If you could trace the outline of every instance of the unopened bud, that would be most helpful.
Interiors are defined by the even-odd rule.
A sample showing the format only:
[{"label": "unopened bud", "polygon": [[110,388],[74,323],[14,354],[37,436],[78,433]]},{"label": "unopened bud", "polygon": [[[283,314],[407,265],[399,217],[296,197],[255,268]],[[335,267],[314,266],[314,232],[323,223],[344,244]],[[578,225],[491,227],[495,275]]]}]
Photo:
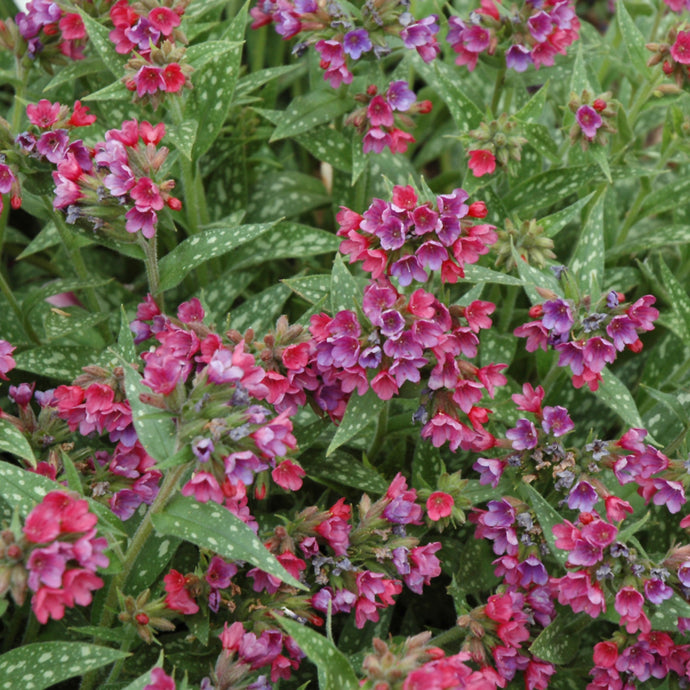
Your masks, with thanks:
[{"label": "unopened bud", "polygon": [[488,211],[485,202],[481,201],[477,201],[470,204],[468,211],[468,216],[481,219],[487,217]]}]

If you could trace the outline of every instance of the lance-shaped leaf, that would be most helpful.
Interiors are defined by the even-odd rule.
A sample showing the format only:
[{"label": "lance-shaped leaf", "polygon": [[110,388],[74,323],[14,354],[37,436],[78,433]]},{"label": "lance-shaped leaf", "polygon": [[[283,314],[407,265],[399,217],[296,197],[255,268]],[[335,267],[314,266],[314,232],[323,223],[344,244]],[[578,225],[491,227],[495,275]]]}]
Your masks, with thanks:
[{"label": "lance-shaped leaf", "polygon": [[591,617],[583,613],[575,616],[559,615],[541,632],[530,646],[529,651],[538,658],[554,664],[565,664],[570,662],[576,655],[581,642],[580,634],[592,621]]},{"label": "lance-shaped leaf", "polygon": [[208,228],[201,233],[190,237],[177,246],[160,261],[160,289],[166,290],[177,286],[191,270],[212,258],[224,255],[237,247],[258,237],[276,225],[277,221],[270,223],[228,226],[222,225],[215,225]]},{"label": "lance-shaped leaf", "polygon": [[647,61],[649,57],[649,53],[645,47],[646,39],[637,27],[627,10],[622,0],[617,1],[615,14],[617,24],[630,60],[639,76],[644,79],[650,77],[650,69],[647,65]]},{"label": "lance-shaped leaf", "polygon": [[[644,426],[635,402],[628,388],[609,370],[606,367],[602,372],[602,379],[596,392],[595,393],[598,398],[607,405],[623,419],[626,423],[632,427],[640,428]],[[646,439],[653,444],[655,442],[650,436]]]},{"label": "lance-shaped leaf", "polygon": [[338,92],[331,89],[321,89],[298,97],[293,100],[281,119],[274,132],[270,141],[275,141],[307,132],[320,125],[333,121],[338,117],[351,109],[352,105],[350,101],[342,97]]},{"label": "lance-shaped leaf", "polygon": [[177,537],[214,552],[230,561],[235,560],[247,561],[267,573],[294,587],[305,590],[305,586],[289,574],[272,553],[268,551],[256,534],[243,522],[223,506],[213,502],[201,503],[192,498],[179,495],[166,506],[163,512],[153,515],[152,519],[155,529],[161,534]]},{"label": "lance-shaped leaf", "polygon": [[357,306],[361,304],[362,296],[362,292],[359,288],[356,281],[352,276],[349,270],[345,265],[339,253],[335,258],[331,276],[331,298],[333,315],[342,310],[354,310]]},{"label": "lance-shaped leaf", "polygon": [[113,43],[109,38],[109,29],[97,21],[80,8],[74,5],[71,9],[80,15],[82,19],[90,41],[92,43],[107,69],[119,80],[122,76],[124,72],[125,59],[123,55],[118,54]]},{"label": "lance-shaped leaf", "polygon": [[352,667],[346,656],[328,639],[309,628],[295,621],[282,617],[277,620],[288,635],[293,638],[299,647],[316,666],[319,674],[319,690],[358,690],[359,684]]},{"label": "lance-shaped leaf", "polygon": [[354,393],[348,402],[345,414],[327,450],[327,455],[331,455],[336,449],[349,441],[377,419],[384,404],[371,387],[362,397]]},{"label": "lance-shaped leaf", "polygon": [[584,224],[581,231],[579,240],[570,263],[570,270],[582,292],[591,296],[593,304],[598,300],[600,288],[599,283],[604,274],[604,260],[605,256],[604,237],[604,211],[606,195],[606,188],[599,192]]},{"label": "lance-shaped leaf", "polygon": [[96,350],[90,348],[77,346],[51,346],[35,348],[14,355],[17,370],[26,371],[59,380],[63,382],[71,381],[81,373],[84,365],[93,362],[100,353]]},{"label": "lance-shaped leaf", "polygon": [[552,553],[558,562],[565,566],[568,556],[567,551],[557,548],[555,544],[555,537],[552,530],[554,525],[563,523],[564,519],[551,505],[535,488],[528,484],[523,484],[520,488],[520,492],[525,500],[534,511],[537,518],[545,539]]},{"label": "lance-shaped leaf", "polygon": [[28,441],[22,432],[17,429],[8,419],[0,418],[0,449],[20,457],[28,461],[34,468],[36,465],[36,459]]},{"label": "lance-shaped leaf", "polygon": [[35,690],[43,690],[69,678],[79,676],[129,656],[129,653],[107,647],[79,642],[61,642],[56,641],[35,643],[18,647],[0,656],[0,690],[15,690],[19,688]]}]

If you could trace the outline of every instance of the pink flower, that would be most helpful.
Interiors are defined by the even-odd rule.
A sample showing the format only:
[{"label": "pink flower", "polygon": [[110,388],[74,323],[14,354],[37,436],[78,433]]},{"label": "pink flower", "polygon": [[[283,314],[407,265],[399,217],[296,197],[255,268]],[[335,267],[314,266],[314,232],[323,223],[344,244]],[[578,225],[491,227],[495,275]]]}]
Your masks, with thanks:
[{"label": "pink flower", "polygon": [[64,590],[58,588],[42,587],[33,595],[31,602],[31,606],[34,613],[41,624],[47,623],[48,619],[61,620],[64,616],[64,612],[65,606],[70,606],[70,601]]},{"label": "pink flower", "polygon": [[52,103],[46,99],[42,99],[36,104],[29,104],[26,109],[28,118],[31,123],[42,129],[47,129],[57,122],[60,109],[60,102]]},{"label": "pink flower", "polygon": [[198,612],[199,607],[186,589],[188,583],[188,579],[176,570],[171,570],[164,578],[166,595],[165,600],[166,606],[172,610],[177,611],[186,615],[191,615]]},{"label": "pink flower", "polygon": [[11,355],[15,349],[8,341],[0,339],[0,379],[8,380],[6,374],[16,366],[16,362]]},{"label": "pink flower", "polygon": [[678,33],[676,40],[670,50],[671,55],[676,62],[686,65],[690,64],[690,30],[686,31],[682,31]]},{"label": "pink flower", "polygon": [[144,687],[144,690],[176,690],[175,680],[170,676],[168,676],[162,668],[156,667],[151,672],[151,677],[152,683],[148,684]]},{"label": "pink flower", "polygon": [[454,504],[454,500],[452,496],[444,492],[438,491],[431,494],[426,502],[427,514],[432,521],[438,521],[451,515]]},{"label": "pink flower", "polygon": [[274,481],[285,490],[292,491],[296,491],[300,489],[302,485],[302,479],[306,474],[302,467],[295,463],[289,460],[284,460],[276,467],[272,471],[271,475]]},{"label": "pink flower", "polygon": [[468,167],[472,170],[474,177],[480,177],[484,175],[494,173],[496,166],[496,159],[492,151],[479,149],[481,150],[473,150],[469,151],[470,157],[469,156]]},{"label": "pink flower", "polygon": [[223,493],[215,477],[210,472],[197,472],[192,475],[190,480],[183,486],[181,492],[183,496],[194,496],[195,500],[204,503],[210,500],[222,504],[224,499]]}]

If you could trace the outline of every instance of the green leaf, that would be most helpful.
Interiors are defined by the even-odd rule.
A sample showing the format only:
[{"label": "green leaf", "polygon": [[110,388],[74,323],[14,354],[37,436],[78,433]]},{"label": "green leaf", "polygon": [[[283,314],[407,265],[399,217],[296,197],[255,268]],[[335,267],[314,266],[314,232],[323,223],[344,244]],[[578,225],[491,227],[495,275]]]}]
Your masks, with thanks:
[{"label": "green leaf", "polygon": [[310,303],[314,304],[330,294],[331,276],[327,274],[315,275],[282,280],[291,290]]},{"label": "green leaf", "polygon": [[265,233],[276,225],[277,221],[270,223],[230,226],[211,225],[201,233],[188,238],[176,247],[159,262],[160,276],[160,290],[167,290],[176,286],[196,267],[213,258],[224,255],[239,246]]},{"label": "green leaf", "polygon": [[607,249],[606,259],[615,259],[645,252],[657,248],[666,248],[671,246],[690,243],[690,225],[664,225],[652,229],[646,228],[639,235],[622,244]]},{"label": "green leaf", "polygon": [[125,386],[127,397],[131,407],[133,423],[139,440],[149,455],[157,461],[163,461],[174,454],[176,429],[171,417],[140,401],[141,394],[152,395],[151,389],[143,383],[141,377],[131,364],[123,360],[122,362],[125,375]]},{"label": "green leaf", "polygon": [[91,102],[114,101],[126,101],[130,100],[132,96],[132,92],[128,90],[122,82],[117,81],[92,93],[86,94],[81,100]]},{"label": "green leaf", "polygon": [[568,552],[556,547],[554,535],[552,531],[553,526],[564,523],[564,519],[551,505],[535,488],[528,484],[522,484],[519,490],[525,500],[534,511],[542,530],[545,539],[553,555],[561,565],[565,565],[568,557]]},{"label": "green leaf", "polygon": [[337,91],[332,89],[323,89],[321,90],[313,91],[293,99],[273,133],[270,140],[272,142],[307,132],[320,125],[331,122],[352,108],[352,103]]},{"label": "green leaf", "polygon": [[683,341],[686,345],[690,344],[690,297],[678,280],[673,274],[662,258],[660,258],[659,263],[661,270],[661,275],[665,286],[669,293],[674,312],[678,317],[678,325],[681,327],[683,335]]},{"label": "green leaf", "polygon": [[678,179],[672,180],[653,191],[642,205],[638,214],[637,218],[643,218],[659,214],[676,208],[680,205],[690,203],[690,177],[683,176]]},{"label": "green leaf", "polygon": [[130,323],[124,308],[124,306],[121,306],[121,314],[120,329],[118,337],[118,343],[119,353],[125,361],[133,364],[137,362],[137,355],[133,339],[133,335],[130,327]]},{"label": "green leaf", "polygon": [[190,161],[192,160],[193,150],[196,139],[199,123],[197,119],[183,121],[180,125],[173,128],[170,134],[169,139],[181,154]]},{"label": "green leaf", "polygon": [[433,67],[419,60],[415,62],[415,67],[429,84],[433,87],[446,104],[459,131],[463,133],[478,127],[484,118],[484,114],[467,95],[458,78],[458,73],[456,69],[437,60],[433,62]]},{"label": "green leaf", "polygon": [[193,79],[196,104],[196,113],[199,123],[196,142],[194,148],[194,158],[198,159],[210,149],[221,130],[230,110],[237,80],[239,76],[241,58],[243,49],[248,3],[245,3],[233,20],[225,37],[228,48],[215,55]]},{"label": "green leaf", "polygon": [[125,57],[117,53],[113,43],[109,38],[109,29],[94,19],[79,7],[75,5],[71,9],[79,14],[83,21],[91,43],[99,54],[105,67],[119,80],[124,73]]},{"label": "green leaf", "polygon": [[75,332],[84,333],[97,324],[109,318],[109,313],[97,313],[95,314],[85,313],[81,310],[74,310],[69,312],[65,310],[56,311],[52,309],[46,313],[44,320],[44,327],[47,340],[52,341],[66,336]]},{"label": "green leaf", "polygon": [[412,464],[412,485],[418,489],[426,487],[434,489],[438,486],[439,477],[447,470],[441,456],[440,449],[435,447],[427,441],[420,439],[416,444]]},{"label": "green leaf", "polygon": [[288,619],[281,616],[278,621],[281,626],[307,656],[317,667],[319,674],[319,690],[358,690],[359,684],[355,673],[346,656],[336,648],[334,644],[326,638],[300,623]]},{"label": "green leaf", "polygon": [[329,232],[301,224],[289,222],[281,222],[274,232],[267,236],[259,237],[233,253],[232,260],[234,270],[258,265],[281,258],[289,258],[296,257],[300,258],[338,251],[341,242],[340,238]]},{"label": "green leaf", "polygon": [[338,448],[349,441],[371,424],[377,420],[384,403],[371,388],[362,397],[353,392],[346,409],[345,414],[327,450],[326,455],[330,455]]},{"label": "green leaf", "polygon": [[31,447],[28,441],[22,432],[17,429],[10,421],[4,418],[0,418],[0,449],[20,457],[28,461],[31,466],[35,467],[37,462]]},{"label": "green leaf", "polygon": [[161,534],[173,536],[190,542],[202,548],[208,549],[228,560],[243,560],[276,577],[287,584],[305,591],[306,587],[288,573],[271,552],[267,550],[257,535],[243,522],[223,506],[212,502],[200,503],[193,498],[178,495],[165,507],[164,511],[151,516],[155,529]]},{"label": "green leaf", "polygon": [[331,283],[330,287],[332,311],[334,315],[343,310],[354,310],[361,304],[362,296],[362,292],[347,267],[346,267],[340,254],[337,254],[334,261],[331,277]]},{"label": "green leaf", "polygon": [[295,135],[294,139],[318,160],[328,163],[334,167],[345,172],[350,172],[352,168],[352,144],[350,139],[345,137],[342,133],[329,127],[320,127],[306,133]]},{"label": "green leaf", "polygon": [[[526,217],[542,208],[546,208],[565,199],[578,191],[587,184],[601,182],[605,177],[598,165],[583,165],[549,170],[535,175],[512,189],[503,199],[507,207],[520,210],[521,216]],[[627,179],[644,174],[646,171],[629,167],[619,166],[611,169],[612,179]]]},{"label": "green leaf", "polygon": [[616,9],[615,13],[617,25],[623,40],[627,54],[641,82],[649,79],[651,71],[647,64],[649,57],[649,53],[645,47],[647,41],[635,24],[627,10],[622,0],[616,1]]},{"label": "green leaf", "polygon": [[548,159],[557,164],[561,163],[561,158],[558,147],[549,129],[544,125],[537,123],[523,123],[522,129],[529,142],[529,144],[543,156]]},{"label": "green leaf", "polygon": [[130,636],[130,631],[124,627],[120,627],[115,629],[104,628],[89,625],[89,626],[70,627],[69,630],[88,637],[92,637],[104,640],[109,642],[113,642],[121,644]]},{"label": "green leaf", "polygon": [[544,227],[544,232],[547,237],[553,237],[569,223],[578,218],[581,210],[594,196],[594,191],[574,203],[561,210],[543,218],[539,219],[538,224]]},{"label": "green leaf", "polygon": [[238,98],[245,96],[269,82],[301,69],[299,64],[286,65],[264,69],[242,76],[237,83],[235,95]]},{"label": "green leaf", "polygon": [[[623,419],[629,426],[638,428],[643,427],[643,424],[638,409],[632,396],[627,387],[609,370],[606,367],[602,372],[602,379],[595,394],[599,399],[607,405]],[[648,437],[648,441],[654,444],[654,440]]]},{"label": "green leaf", "polygon": [[546,99],[548,92],[549,82],[546,82],[514,116],[518,120],[524,123],[538,120],[543,112],[546,103]]},{"label": "green leaf", "polygon": [[582,41],[579,41],[576,55],[571,74],[570,89],[573,92],[580,98],[583,90],[593,91],[590,86],[585,67],[583,55],[583,49],[584,47]]},{"label": "green leaf", "polygon": [[624,543],[631,537],[637,533],[649,520],[651,516],[651,511],[647,511],[643,517],[629,525],[618,533],[616,537],[617,541]]},{"label": "green leaf", "polygon": [[91,56],[84,59],[72,62],[70,64],[61,66],[59,70],[42,90],[45,93],[52,90],[67,83],[73,83],[76,79],[90,74],[101,73],[103,69],[103,62],[99,57]]},{"label": "green leaf", "polygon": [[659,605],[655,607],[653,612],[650,617],[650,621],[654,630],[677,632],[678,628],[678,617],[690,617],[690,605],[675,592],[672,597],[664,601]]},{"label": "green leaf", "polygon": [[513,250],[513,255],[524,289],[532,304],[539,304],[543,303],[544,299],[536,290],[537,287],[549,289],[558,295],[562,295],[562,289],[551,270],[540,270],[526,263],[522,258],[518,256],[517,251]]},{"label": "green leaf", "polygon": [[459,281],[468,282],[475,284],[480,283],[491,283],[518,286],[522,285],[522,281],[508,274],[475,264],[464,266],[465,273],[465,277]]},{"label": "green leaf", "polygon": [[14,355],[17,369],[64,381],[71,381],[82,372],[82,367],[94,361],[100,352],[87,347],[69,346],[50,346],[36,348]]},{"label": "green leaf", "polygon": [[529,651],[535,656],[542,660],[555,664],[567,664],[575,658],[581,643],[581,633],[593,620],[586,614],[578,614],[574,616],[559,614],[537,637],[529,647]]},{"label": "green leaf", "polygon": [[603,277],[605,262],[604,231],[604,211],[606,196],[606,190],[604,187],[597,195],[581,231],[578,243],[571,258],[569,270],[575,279],[582,293],[590,295],[593,303],[598,300],[601,287],[598,281]]},{"label": "green leaf", "polygon": [[199,70],[214,58],[223,53],[241,46],[241,42],[236,42],[221,40],[211,40],[201,43],[191,45],[186,49],[185,56],[188,62],[193,66],[195,70]]},{"label": "green leaf", "polygon": [[43,690],[72,677],[79,676],[129,656],[127,652],[82,642],[61,642],[56,641],[29,644],[18,647],[0,656],[0,689],[14,690],[21,688],[35,690]]},{"label": "green leaf", "polygon": [[231,312],[230,326],[241,332],[251,327],[258,333],[265,333],[275,327],[276,320],[283,311],[283,306],[290,295],[290,291],[287,286],[279,283],[268,288],[248,299]]},{"label": "green leaf", "polygon": [[331,199],[321,180],[309,175],[294,171],[282,171],[264,176],[255,187],[247,208],[248,219],[259,221],[269,221],[285,217],[290,218],[298,216],[312,209],[330,204]]},{"label": "green leaf", "polygon": [[25,314],[29,314],[34,308],[48,297],[62,293],[88,288],[100,287],[110,282],[110,278],[96,278],[83,280],[78,278],[71,279],[56,279],[45,284],[41,287],[33,290],[22,303],[22,308]]},{"label": "green leaf", "polygon": [[43,250],[49,247],[59,244],[61,240],[59,233],[56,226],[53,222],[47,222],[40,231],[23,250],[16,259],[20,260]]},{"label": "green leaf", "polygon": [[300,462],[309,477],[330,486],[335,483],[350,487],[376,495],[384,493],[388,487],[388,482],[375,471],[359,462],[348,453],[341,451],[336,451],[332,454],[324,458],[321,453],[315,457],[309,454],[300,457]]}]

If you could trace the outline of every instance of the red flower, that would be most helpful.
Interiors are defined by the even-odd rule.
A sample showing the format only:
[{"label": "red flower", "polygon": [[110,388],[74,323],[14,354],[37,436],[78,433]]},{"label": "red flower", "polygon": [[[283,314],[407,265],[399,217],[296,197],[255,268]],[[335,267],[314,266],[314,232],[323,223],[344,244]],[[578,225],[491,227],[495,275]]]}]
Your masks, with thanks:
[{"label": "red flower", "polygon": [[475,177],[480,177],[486,174],[490,174],[494,172],[496,167],[496,160],[494,155],[489,150],[470,150],[470,157],[468,162],[468,166],[472,171]]},{"label": "red flower", "polygon": [[454,505],[454,500],[452,496],[444,492],[438,491],[431,494],[427,500],[426,505],[428,517],[433,521],[437,521],[443,518],[450,516]]}]

